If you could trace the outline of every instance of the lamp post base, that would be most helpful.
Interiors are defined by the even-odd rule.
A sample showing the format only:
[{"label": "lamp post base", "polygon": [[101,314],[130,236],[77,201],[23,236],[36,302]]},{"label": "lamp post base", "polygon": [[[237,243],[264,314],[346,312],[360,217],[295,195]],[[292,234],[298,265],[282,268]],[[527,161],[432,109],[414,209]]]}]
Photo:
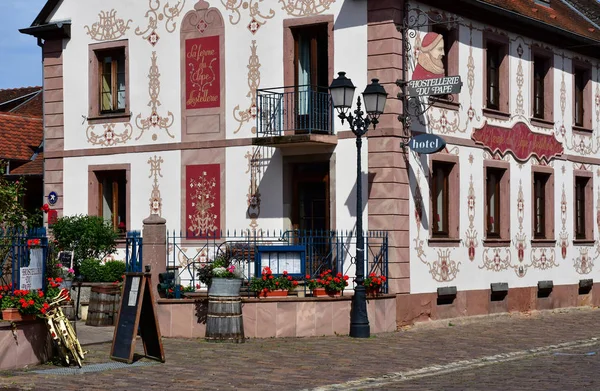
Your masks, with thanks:
[{"label": "lamp post base", "polygon": [[352,300],[350,331],[349,336],[356,338],[370,338],[370,327],[367,313],[366,302],[366,292],[364,286],[361,285],[356,287]]}]

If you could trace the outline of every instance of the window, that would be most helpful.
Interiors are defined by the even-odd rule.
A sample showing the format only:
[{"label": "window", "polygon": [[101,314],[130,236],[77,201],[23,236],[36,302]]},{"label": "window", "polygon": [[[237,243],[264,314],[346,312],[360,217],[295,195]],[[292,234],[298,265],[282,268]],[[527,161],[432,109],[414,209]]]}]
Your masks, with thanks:
[{"label": "window", "polygon": [[320,24],[293,28],[292,32],[294,39],[294,79],[295,93],[294,102],[296,114],[295,121],[295,129],[302,132],[307,131],[314,132],[329,132],[329,118],[330,114],[328,89],[329,81],[328,34],[328,24]]},{"label": "window", "polygon": [[[458,29],[454,28],[449,28],[450,26],[446,24],[440,24],[436,25],[433,25],[431,31],[440,34],[443,38],[445,54],[442,58],[442,60],[444,71],[444,76],[458,75]],[[435,100],[452,100],[450,95],[447,94],[441,95],[431,96]],[[457,94],[452,97],[453,102],[458,105]]]},{"label": "window", "polygon": [[502,172],[490,168],[487,173],[486,180],[487,194],[486,198],[487,204],[487,237],[500,237],[500,223],[501,225],[500,216],[501,211],[500,202],[500,180],[502,176]]},{"label": "window", "polygon": [[125,233],[130,227],[129,215],[130,195],[129,189],[130,175],[130,169],[129,164],[113,164],[115,165],[95,166],[89,166],[88,171],[89,186],[88,193],[88,214],[102,217],[121,233]]},{"label": "window", "polygon": [[592,173],[590,172],[576,170],[574,178],[574,220],[575,240],[593,240],[593,226],[592,215],[593,196]]},{"label": "window", "polygon": [[507,54],[508,50],[508,46],[503,37],[497,37],[498,41],[485,38],[486,60],[485,59],[486,71],[484,76],[485,80],[485,95],[486,109],[504,113],[508,113],[508,58]]},{"label": "window", "polygon": [[485,225],[486,235],[484,245],[490,245],[491,242],[497,245],[508,245],[510,240],[510,166],[508,162],[490,161],[484,161],[485,185]]},{"label": "window", "polygon": [[121,112],[125,112],[125,99],[126,95],[125,82],[125,57],[124,50],[101,52],[97,54],[100,67],[100,83],[99,87],[100,95],[100,112],[103,114],[108,113]]},{"label": "window", "polygon": [[487,88],[488,92],[487,97],[487,107],[493,109],[499,110],[500,108],[499,102],[500,96],[500,49],[499,45],[493,44],[488,44],[487,51]]},{"label": "window", "polygon": [[452,245],[458,245],[460,241],[459,236],[459,217],[458,208],[454,207],[452,200],[459,199],[459,173],[458,156],[442,155],[438,155],[430,159],[430,174],[429,179],[431,196],[430,203],[430,242],[436,242],[437,244],[448,243]]},{"label": "window", "polygon": [[532,203],[533,239],[553,241],[554,237],[554,181],[551,168],[547,167],[533,167],[533,180]]},{"label": "window", "polygon": [[98,122],[111,122],[110,119],[117,119],[112,122],[129,120],[129,100],[128,49],[127,41],[125,40],[90,45],[89,102],[89,110],[88,119],[91,123]]},{"label": "window", "polygon": [[533,59],[533,118],[548,121],[553,121],[553,101],[552,97],[553,91],[552,68],[552,62],[550,57],[538,54],[534,54]]},{"label": "window", "polygon": [[118,171],[106,171],[98,174],[99,192],[99,208],[98,215],[103,217],[105,221],[110,222],[113,226],[117,228],[125,226],[126,220],[126,186],[125,171],[120,170]]},{"label": "window", "polygon": [[574,65],[573,76],[573,89],[574,97],[573,101],[574,125],[578,127],[591,130],[592,126],[591,119],[591,69],[578,65]]},{"label": "window", "polygon": [[545,209],[546,204],[545,195],[545,188],[547,180],[547,175],[541,174],[537,174],[534,178],[534,228],[534,238],[546,238],[545,220],[546,216]]},{"label": "window", "polygon": [[448,209],[449,189],[449,179],[451,168],[450,164],[435,163],[433,167],[432,187],[433,205],[433,228],[432,226],[433,236],[448,237],[448,225],[449,213]]}]

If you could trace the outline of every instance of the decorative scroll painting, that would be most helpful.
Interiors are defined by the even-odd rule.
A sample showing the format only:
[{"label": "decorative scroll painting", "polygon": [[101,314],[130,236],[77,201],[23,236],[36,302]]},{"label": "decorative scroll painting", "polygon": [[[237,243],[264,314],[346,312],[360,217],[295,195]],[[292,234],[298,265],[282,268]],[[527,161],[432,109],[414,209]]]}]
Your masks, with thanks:
[{"label": "decorative scroll painting", "polygon": [[126,32],[129,28],[129,24],[133,21],[130,19],[126,21],[123,19],[117,17],[117,11],[113,9],[109,11],[101,11],[98,15],[99,21],[92,24],[92,26],[85,25],[86,33],[88,35],[94,40],[98,41],[113,40],[118,39],[125,35]]},{"label": "decorative scroll painting", "polygon": [[210,164],[208,165],[196,165],[186,166],[186,237],[191,238],[214,237],[220,238],[220,164]]},{"label": "decorative scroll painting", "polygon": [[516,123],[512,128],[508,128],[495,125],[491,125],[486,122],[483,127],[474,131],[472,137],[477,143],[482,144],[493,153],[498,152],[504,156],[508,151],[518,160],[524,162],[534,155],[539,159],[544,159],[548,162],[553,158],[562,154],[563,150],[562,144],[557,141],[552,135],[546,135],[532,132],[526,124],[522,122]]},{"label": "decorative scroll painting", "polygon": [[186,109],[191,109],[212,108],[220,106],[220,46],[219,36],[210,36],[191,39],[185,41],[186,71]]},{"label": "decorative scroll painting", "polygon": [[147,24],[146,29],[140,26],[136,28],[135,33],[137,35],[148,41],[153,46],[155,46],[160,38],[156,31],[161,23],[164,22],[165,30],[169,33],[175,32],[176,26],[176,21],[185,6],[185,0],[181,0],[171,4],[166,1],[161,10],[161,0],[148,0],[148,9],[144,15],[147,20]]},{"label": "decorative scroll painting", "polygon": [[149,201],[150,209],[150,214],[156,214],[160,216],[162,215],[162,198],[161,196],[158,178],[163,177],[161,171],[161,164],[164,162],[162,158],[155,155],[154,157],[149,159],[148,163],[150,166],[150,173],[149,178],[153,178],[152,190]]}]

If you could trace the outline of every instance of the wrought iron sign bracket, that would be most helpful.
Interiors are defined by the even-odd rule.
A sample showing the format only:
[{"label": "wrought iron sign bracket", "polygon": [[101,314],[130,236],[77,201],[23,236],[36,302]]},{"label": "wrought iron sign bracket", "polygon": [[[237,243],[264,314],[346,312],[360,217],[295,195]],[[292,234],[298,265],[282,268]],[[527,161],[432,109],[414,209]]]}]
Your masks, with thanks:
[{"label": "wrought iron sign bracket", "polygon": [[[416,116],[421,124],[425,125],[423,117],[426,112],[432,107],[435,102],[428,98],[426,103],[421,102],[420,96],[411,96],[408,92],[408,53],[411,53],[412,47],[411,41],[417,37],[418,30],[422,28],[437,25],[445,25],[450,29],[460,23],[461,19],[457,16],[452,14],[448,15],[438,12],[429,12],[416,8],[408,8],[408,2],[405,0],[403,11],[404,18],[401,24],[396,26],[402,37],[403,48],[402,59],[402,79],[397,79],[396,84],[402,90],[397,94],[398,99],[402,101],[402,114],[398,115],[398,120],[402,123],[405,135],[410,138],[411,116]],[[454,97],[448,94],[450,103]]]}]

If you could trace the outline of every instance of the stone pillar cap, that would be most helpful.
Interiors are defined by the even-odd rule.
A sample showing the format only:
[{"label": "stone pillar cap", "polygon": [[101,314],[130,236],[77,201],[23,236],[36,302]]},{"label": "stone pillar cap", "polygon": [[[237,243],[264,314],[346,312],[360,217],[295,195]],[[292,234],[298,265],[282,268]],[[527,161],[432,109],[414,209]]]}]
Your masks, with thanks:
[{"label": "stone pillar cap", "polygon": [[167,220],[161,217],[157,214],[151,214],[150,216],[143,220],[143,224],[146,225],[165,225]]}]

